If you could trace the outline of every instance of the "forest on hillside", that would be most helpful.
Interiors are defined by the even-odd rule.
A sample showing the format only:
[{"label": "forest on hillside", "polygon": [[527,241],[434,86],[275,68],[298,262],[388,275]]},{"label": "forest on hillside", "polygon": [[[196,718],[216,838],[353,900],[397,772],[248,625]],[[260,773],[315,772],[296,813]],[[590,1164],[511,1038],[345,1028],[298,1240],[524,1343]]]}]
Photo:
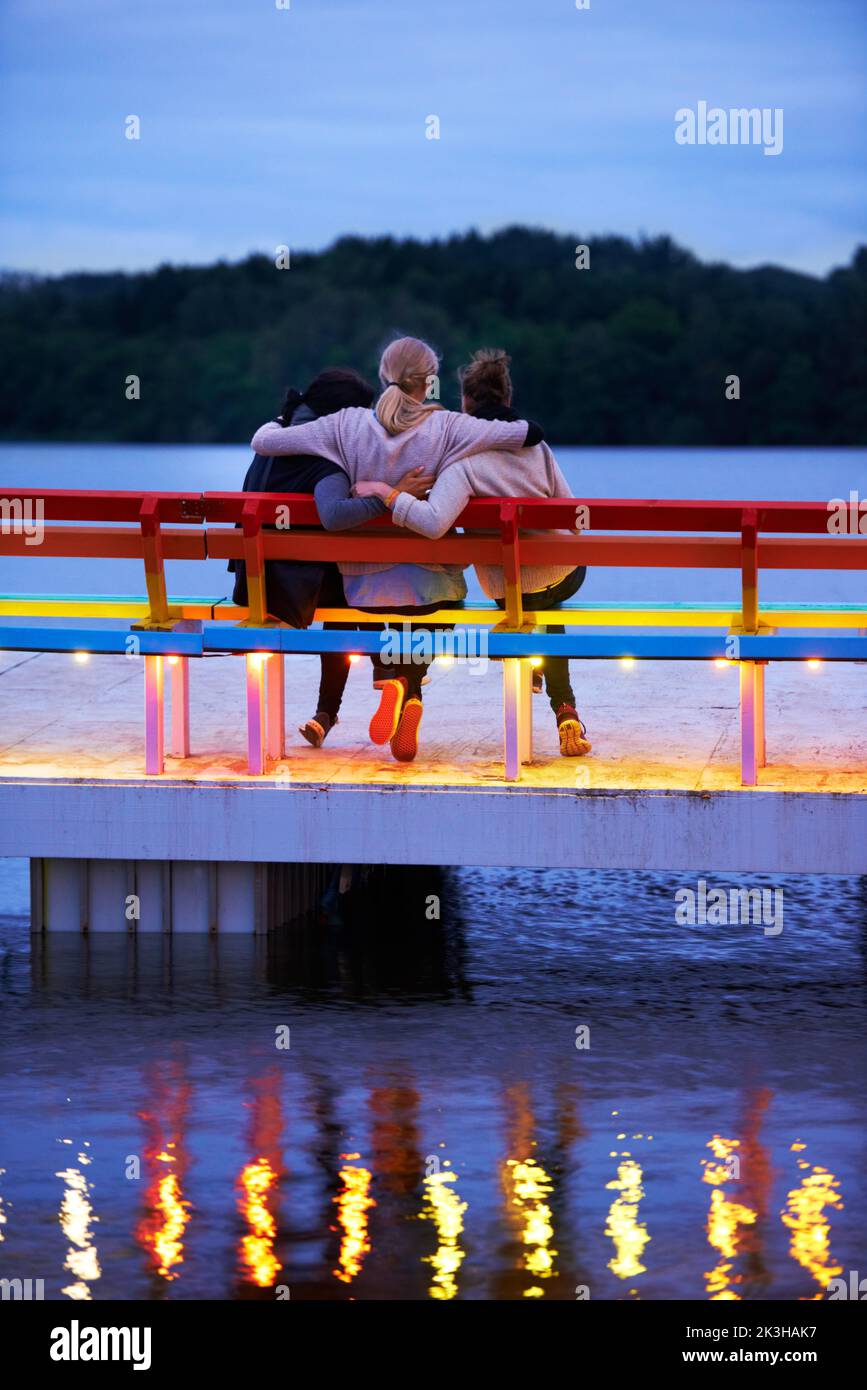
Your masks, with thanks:
[{"label": "forest on hillside", "polygon": [[[517,407],[544,423],[550,441],[582,445],[863,445],[867,440],[867,245],[857,250],[850,265],[818,278],[770,266],[747,270],[703,262],[665,237],[636,242],[612,236],[589,240],[589,267],[576,269],[576,238],[514,226],[486,237],[472,232],[430,242],[345,236],[322,252],[292,254],[289,270],[265,255],[204,267],[163,266],[147,273],[81,273],[50,277],[7,273],[0,278],[0,437],[7,439],[240,443],[276,411],[286,385],[303,386],[324,365],[353,365],[375,382],[379,351],[390,337],[405,333],[427,338],[442,354],[442,402],[459,406],[455,370],[478,345],[504,346],[512,355]],[[739,378],[739,399],[727,399],[726,380]],[[139,378],[139,399],[127,399],[129,377]]]}]

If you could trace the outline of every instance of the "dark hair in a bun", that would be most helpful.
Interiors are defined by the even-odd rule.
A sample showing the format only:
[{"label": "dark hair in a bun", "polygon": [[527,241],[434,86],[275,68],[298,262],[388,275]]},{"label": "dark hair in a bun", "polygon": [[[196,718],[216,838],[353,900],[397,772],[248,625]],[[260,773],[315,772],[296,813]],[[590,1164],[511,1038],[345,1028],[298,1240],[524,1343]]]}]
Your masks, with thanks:
[{"label": "dark hair in a bun", "polygon": [[475,352],[467,365],[460,370],[459,375],[463,395],[477,406],[498,406],[510,401],[512,394],[512,384],[509,368],[511,358],[504,349],[482,348]]},{"label": "dark hair in a bun", "polygon": [[353,368],[330,368],[319,373],[310,384],[303,394],[295,388],[289,388],[286,393],[279,417],[284,425],[288,425],[299,405],[306,404],[317,417],[331,414],[341,409],[354,406],[371,407],[375,393],[374,388]]}]

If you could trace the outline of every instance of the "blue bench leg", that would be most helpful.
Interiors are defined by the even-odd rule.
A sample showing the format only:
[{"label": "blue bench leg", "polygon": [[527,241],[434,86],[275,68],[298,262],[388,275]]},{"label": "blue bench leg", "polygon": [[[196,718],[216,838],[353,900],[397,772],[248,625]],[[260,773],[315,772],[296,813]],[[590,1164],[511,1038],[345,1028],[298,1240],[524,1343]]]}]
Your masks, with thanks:
[{"label": "blue bench leg", "polygon": [[265,762],[265,668],[267,664],[259,653],[247,653],[246,658],[246,692],[247,726],[248,772],[252,775],[263,775]]},{"label": "blue bench leg", "polygon": [[283,758],[285,754],[285,706],[284,655],[273,653],[265,664],[266,678],[266,740],[268,757],[275,760]]},{"label": "blue bench leg", "polygon": [[171,750],[173,757],[188,758],[190,751],[189,667],[189,659],[185,657],[175,657],[170,665],[171,703]]},{"label": "blue bench leg", "polygon": [[521,685],[522,679],[521,660],[517,658],[505,658],[503,662],[504,744],[505,781],[520,781],[521,769]]},{"label": "blue bench leg", "polygon": [[144,659],[145,667],[145,767],[146,775],[158,775],[164,772],[164,680],[163,657],[159,655],[146,655]]}]

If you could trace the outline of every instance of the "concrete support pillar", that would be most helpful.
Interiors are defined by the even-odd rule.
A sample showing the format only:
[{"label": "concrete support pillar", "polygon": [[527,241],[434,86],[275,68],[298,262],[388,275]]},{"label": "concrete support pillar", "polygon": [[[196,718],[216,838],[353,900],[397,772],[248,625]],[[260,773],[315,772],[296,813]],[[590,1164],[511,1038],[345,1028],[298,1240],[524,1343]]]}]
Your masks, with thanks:
[{"label": "concrete support pillar", "polygon": [[272,930],[314,908],[322,895],[331,866],[316,864],[263,864],[239,862],[31,859],[31,922],[33,931],[140,934],[255,934]]},{"label": "concrete support pillar", "polygon": [[170,865],[159,861],[138,861],[135,866],[135,892],[138,898],[139,919],[135,925],[139,933],[154,934],[169,932],[171,923],[169,910],[170,904]]},{"label": "concrete support pillar", "polygon": [[263,892],[264,866],[242,863],[223,863],[218,866],[217,885],[217,930],[222,933],[228,932],[251,934],[264,929],[265,918]]},{"label": "concrete support pillar", "polygon": [[31,885],[35,876],[39,881],[41,890],[38,904],[39,926],[34,919],[34,929],[80,932],[86,927],[87,909],[85,891],[85,862],[73,859],[46,859],[31,862],[37,866],[31,873]]},{"label": "concrete support pillar", "polygon": [[[135,917],[127,917],[128,899],[135,896],[135,886],[133,866],[122,860],[105,860],[101,861],[86,861],[84,865],[87,893],[87,928],[89,932],[121,932],[135,929]],[[130,903],[130,907],[134,909],[136,904]]]},{"label": "concrete support pillar", "polygon": [[207,933],[211,928],[212,922],[211,865],[202,861],[185,861],[172,864],[171,885],[171,928],[174,933]]}]

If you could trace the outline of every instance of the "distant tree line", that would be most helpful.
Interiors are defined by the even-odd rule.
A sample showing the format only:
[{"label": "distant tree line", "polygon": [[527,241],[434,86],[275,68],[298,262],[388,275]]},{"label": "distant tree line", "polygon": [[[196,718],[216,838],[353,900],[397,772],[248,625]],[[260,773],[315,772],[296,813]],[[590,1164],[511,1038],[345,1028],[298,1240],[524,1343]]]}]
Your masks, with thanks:
[{"label": "distant tree line", "polygon": [[[207,267],[163,266],[149,273],[71,274],[48,278],[7,274],[0,279],[0,432],[5,439],[238,443],[247,439],[263,420],[275,414],[286,384],[302,387],[324,365],[353,365],[374,380],[379,351],[391,335],[407,333],[427,338],[443,353],[442,401],[453,408],[459,404],[455,370],[478,345],[504,346],[512,353],[517,406],[544,424],[551,441],[589,445],[863,445],[867,439],[867,245],[858,249],[850,265],[818,278],[770,266],[747,271],[703,262],[665,237],[633,243],[613,235],[589,241],[589,268],[576,268],[577,238],[515,226],[485,237],[473,232],[431,242],[345,236],[320,253],[293,254],[289,270],[263,255]],[[139,378],[139,399],[128,399],[130,377]]]}]

